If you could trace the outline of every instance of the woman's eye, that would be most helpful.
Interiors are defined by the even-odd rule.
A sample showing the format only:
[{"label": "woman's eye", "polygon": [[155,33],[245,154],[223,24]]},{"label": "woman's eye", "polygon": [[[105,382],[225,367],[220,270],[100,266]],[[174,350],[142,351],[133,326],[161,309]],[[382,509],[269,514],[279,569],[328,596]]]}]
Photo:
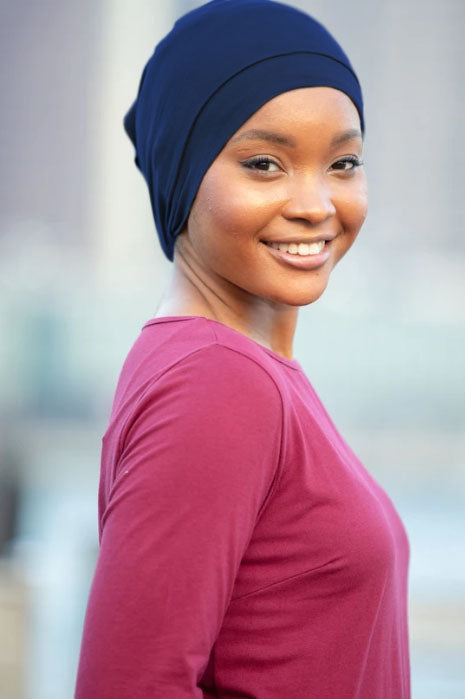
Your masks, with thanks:
[{"label": "woman's eye", "polygon": [[332,167],[337,170],[346,171],[351,171],[362,165],[364,163],[356,157],[346,157],[334,163]]},{"label": "woman's eye", "polygon": [[245,167],[252,170],[266,172],[276,172],[280,170],[279,165],[275,161],[270,158],[266,156],[258,156],[246,161],[242,161],[241,164]]}]

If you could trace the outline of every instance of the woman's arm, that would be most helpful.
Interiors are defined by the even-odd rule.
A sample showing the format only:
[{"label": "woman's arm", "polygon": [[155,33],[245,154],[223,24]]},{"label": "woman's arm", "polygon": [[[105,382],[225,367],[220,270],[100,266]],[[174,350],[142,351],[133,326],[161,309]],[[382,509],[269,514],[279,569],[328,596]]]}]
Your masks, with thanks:
[{"label": "woman's arm", "polygon": [[204,696],[199,686],[230,599],[240,562],[252,534],[254,524],[276,478],[280,451],[282,412],[280,395],[272,379],[260,365],[231,349],[214,344],[187,357],[153,383],[139,405],[127,429],[115,479],[104,516],[100,553],[88,604],[76,690],[76,699],[136,699],[140,698],[185,699]]}]

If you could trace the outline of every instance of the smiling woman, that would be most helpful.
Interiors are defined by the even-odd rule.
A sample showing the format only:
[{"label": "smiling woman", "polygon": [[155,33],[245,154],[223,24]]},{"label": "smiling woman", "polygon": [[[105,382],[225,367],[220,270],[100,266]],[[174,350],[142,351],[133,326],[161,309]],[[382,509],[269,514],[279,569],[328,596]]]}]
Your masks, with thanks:
[{"label": "smiling woman", "polygon": [[[267,336],[259,318],[264,320],[263,299],[267,299],[270,310],[281,307],[281,318],[285,308],[290,319],[297,311],[294,307],[306,305],[316,300],[325,290],[332,269],[352,245],[365,218],[367,209],[366,177],[361,162],[362,138],[357,110],[348,95],[330,87],[311,87],[298,89],[278,95],[259,108],[230,139],[203,177],[186,225],[175,241],[175,266],[188,270],[169,292],[169,301],[159,308],[158,314],[175,311],[175,297],[184,288],[183,279],[194,274],[204,282],[198,293],[196,284],[190,295],[203,313],[231,324],[251,314],[250,330],[236,324],[237,330],[261,332],[257,338],[266,344]],[[287,346],[282,346],[286,355],[291,357],[290,337]],[[254,312],[258,300],[258,318]]]},{"label": "smiling woman", "polygon": [[136,149],[136,163],[146,178],[162,250],[173,265],[171,281],[154,317],[145,323],[121,370],[108,427],[103,437],[99,499],[100,552],[87,610],[76,691],[76,699],[111,699],[207,697],[409,699],[410,679],[407,615],[408,536],[393,504],[341,437],[292,351],[299,308],[316,301],[326,289],[331,272],[354,242],[367,214],[367,189],[362,160],[364,121],[360,86],[348,58],[324,27],[306,14],[272,0],[214,0],[181,18],[155,51],[144,70],[137,98],[124,122]]}]

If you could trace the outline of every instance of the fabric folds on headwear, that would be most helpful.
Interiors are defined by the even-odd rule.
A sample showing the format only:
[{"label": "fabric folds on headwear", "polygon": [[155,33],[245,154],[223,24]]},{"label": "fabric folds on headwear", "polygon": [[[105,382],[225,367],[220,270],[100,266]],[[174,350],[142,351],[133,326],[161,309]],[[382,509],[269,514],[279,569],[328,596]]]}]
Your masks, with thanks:
[{"label": "fabric folds on headwear", "polygon": [[135,147],[135,162],[147,181],[157,230],[163,251],[169,260],[173,261],[175,239],[183,228],[203,176],[229,139],[262,105],[279,94],[302,87],[327,86],[341,90],[351,98],[359,113],[362,133],[365,129],[361,88],[349,60],[337,42],[318,21],[293,7],[269,0],[214,0],[181,17],[167,36],[158,44],[143,71],[136,100],[124,118],[124,126]]}]

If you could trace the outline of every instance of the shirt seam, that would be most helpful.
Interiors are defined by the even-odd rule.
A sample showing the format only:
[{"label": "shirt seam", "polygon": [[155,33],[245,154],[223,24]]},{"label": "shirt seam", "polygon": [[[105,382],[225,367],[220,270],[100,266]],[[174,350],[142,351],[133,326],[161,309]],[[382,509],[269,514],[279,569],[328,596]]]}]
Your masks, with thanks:
[{"label": "shirt seam", "polygon": [[130,420],[133,416],[138,407],[147,394],[160,378],[167,374],[179,364],[199,352],[211,346],[211,343],[196,348],[188,353],[177,359],[171,364],[160,372],[148,382],[146,387],[139,397],[131,413],[126,418],[122,426],[118,442],[118,461],[120,457],[123,447],[122,440],[127,426]]},{"label": "shirt seam", "polygon": [[[281,407],[281,422],[280,445],[275,473],[269,489],[257,514],[256,523],[259,521],[266,506],[271,499],[274,493],[277,489],[282,476],[284,456],[285,449],[283,444],[285,432],[284,428],[285,416],[285,405],[280,387],[275,379],[267,369],[253,357],[236,348],[231,347],[221,342],[217,335],[215,326],[208,323],[208,319],[204,319],[211,331],[216,345],[241,355],[253,361],[258,367],[264,371],[275,386],[280,399]],[[247,546],[251,540],[249,539]]]},{"label": "shirt seam", "polygon": [[276,581],[267,584],[259,588],[253,590],[249,592],[243,594],[236,597],[231,597],[231,602],[239,601],[253,595],[257,594],[275,586],[294,580],[319,570],[323,568],[329,564],[326,562],[321,565],[317,567],[308,569],[306,570]]},{"label": "shirt seam", "polygon": [[193,350],[179,358],[161,372],[154,378],[151,379],[143,392],[139,397],[131,414],[127,416],[122,426],[118,440],[117,451],[117,456],[115,463],[114,479],[111,487],[113,488],[117,479],[116,470],[116,465],[120,459],[124,448],[124,444],[126,437],[126,429],[135,412],[143,399],[154,386],[159,379],[167,374],[177,366],[197,353],[215,346],[228,350],[245,357],[251,361],[257,366],[262,369],[273,383],[278,393],[281,405],[281,424],[280,445],[279,452],[272,482],[260,508],[257,514],[256,522],[258,522],[267,504],[276,490],[281,479],[285,449],[283,444],[284,440],[284,418],[285,408],[281,390],[277,382],[268,370],[259,362],[255,358],[240,350],[229,346],[218,339],[214,326],[207,323],[213,337],[211,341]]},{"label": "shirt seam", "polygon": [[[204,316],[173,316],[172,320],[160,319],[155,318],[148,321],[141,327],[143,328],[156,324],[152,321],[163,320],[163,322],[179,322],[179,321],[196,319],[206,321],[208,327],[214,330],[214,326],[210,321],[219,323],[226,328],[243,337],[245,341],[250,341],[261,350],[262,350],[270,357],[281,364],[294,371],[301,372],[301,366],[295,366],[289,362],[298,361],[297,359],[289,360],[257,342],[247,336],[220,322]],[[230,347],[217,338],[216,333],[215,332],[215,337],[220,344],[231,349],[234,349],[239,352],[236,348]]]}]

